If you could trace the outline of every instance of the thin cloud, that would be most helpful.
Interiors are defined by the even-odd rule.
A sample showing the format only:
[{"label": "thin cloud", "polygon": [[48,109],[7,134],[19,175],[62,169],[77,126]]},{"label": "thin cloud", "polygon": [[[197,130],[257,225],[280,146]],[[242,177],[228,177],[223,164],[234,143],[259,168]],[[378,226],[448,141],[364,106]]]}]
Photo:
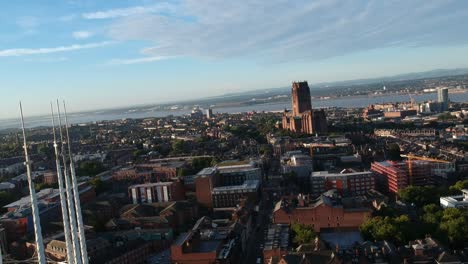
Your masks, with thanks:
[{"label": "thin cloud", "polygon": [[89,13],[82,13],[82,17],[86,19],[106,19],[122,17],[126,17],[134,15],[153,13],[168,11],[173,9],[171,5],[167,3],[156,4],[158,5],[144,6],[137,6],[125,8],[112,9],[104,11],[93,12]]},{"label": "thin cloud", "polygon": [[23,16],[18,18],[17,18],[15,22],[18,27],[24,30],[26,30],[27,33],[33,33],[35,29],[40,25],[39,21],[36,17],[30,16]]},{"label": "thin cloud", "polygon": [[22,48],[10,49],[0,50],[0,57],[5,57],[24,56],[31,55],[46,54],[71,51],[86,49],[96,48],[105,46],[109,45],[113,43],[112,41],[106,41],[104,42],[93,43],[85,44],[76,44],[67,46],[63,46],[48,48],[37,48],[33,49],[27,48]]},{"label": "thin cloud", "polygon": [[92,37],[94,34],[92,32],[86,31],[76,31],[72,33],[72,36],[76,39],[86,39]]},{"label": "thin cloud", "polygon": [[58,20],[64,22],[68,22],[72,21],[77,18],[77,15],[75,14],[68,14],[70,15],[65,15],[58,18]]},{"label": "thin cloud", "polygon": [[115,59],[110,61],[109,64],[114,65],[129,65],[133,64],[146,63],[164,60],[171,58],[168,56],[154,56],[152,57],[147,57],[131,59]]},{"label": "thin cloud", "polygon": [[392,47],[409,47],[417,42],[419,47],[458,45],[468,44],[468,30],[465,25],[468,14],[468,3],[463,1],[416,0],[410,1],[319,0],[315,1],[305,0],[290,1],[278,0],[263,1],[245,0],[240,4],[235,1],[217,1],[181,0],[175,7],[174,15],[169,16],[143,11],[138,16],[122,15],[123,11],[117,12],[101,13],[98,17],[123,17],[110,24],[108,34],[116,40],[128,40],[151,41],[155,46],[145,50],[145,55],[205,57],[214,58],[248,57],[268,62],[282,62],[294,60],[319,60],[369,50]]}]

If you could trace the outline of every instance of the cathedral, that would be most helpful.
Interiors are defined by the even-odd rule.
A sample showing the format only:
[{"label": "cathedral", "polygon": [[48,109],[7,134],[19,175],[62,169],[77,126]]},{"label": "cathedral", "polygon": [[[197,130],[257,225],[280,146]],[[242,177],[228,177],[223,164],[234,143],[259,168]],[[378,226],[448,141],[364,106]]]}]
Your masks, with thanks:
[{"label": "cathedral", "polygon": [[310,134],[322,134],[327,132],[327,124],[325,111],[323,109],[319,110],[312,110],[310,91],[308,84],[305,80],[304,82],[293,82],[292,87],[292,111],[285,111],[283,116],[282,123],[283,128],[294,132]]}]

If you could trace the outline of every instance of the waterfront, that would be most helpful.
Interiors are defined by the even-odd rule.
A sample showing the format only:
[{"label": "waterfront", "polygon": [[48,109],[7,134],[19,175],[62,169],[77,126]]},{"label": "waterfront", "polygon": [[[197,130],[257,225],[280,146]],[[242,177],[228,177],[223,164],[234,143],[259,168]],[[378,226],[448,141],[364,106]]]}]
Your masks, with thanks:
[{"label": "waterfront", "polygon": [[[146,108],[140,108],[140,110],[135,110],[130,107],[126,108],[101,111],[96,111],[77,113],[73,113],[69,115],[69,119],[72,124],[86,123],[107,120],[115,120],[129,118],[133,119],[155,117],[162,117],[170,115],[179,116],[191,113],[191,109],[177,110],[155,110],[153,106]],[[332,99],[326,99],[322,100],[312,99],[312,106],[315,108],[342,107],[346,108],[361,107],[365,107],[372,104],[391,102],[408,102],[411,98],[406,94],[395,95],[358,97],[344,97]],[[290,101],[288,101],[232,107],[213,108],[214,112],[223,113],[233,113],[253,111],[261,112],[262,111],[279,111],[290,108]],[[49,116],[37,116],[35,117],[26,117],[26,123],[28,127],[50,126],[51,122]],[[11,128],[20,128],[19,119],[5,119],[0,121],[0,130]],[[427,94],[413,95],[413,97],[418,103],[430,100],[436,100],[436,93],[429,93]],[[468,93],[462,93],[450,94],[450,100],[456,102],[468,102]]]}]

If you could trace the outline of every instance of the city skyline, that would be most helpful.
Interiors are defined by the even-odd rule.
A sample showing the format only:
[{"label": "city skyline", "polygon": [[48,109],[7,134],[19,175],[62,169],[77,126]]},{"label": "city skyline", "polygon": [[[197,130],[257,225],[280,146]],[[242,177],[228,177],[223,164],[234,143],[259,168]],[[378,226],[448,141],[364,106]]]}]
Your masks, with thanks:
[{"label": "city skyline", "polygon": [[3,10],[9,10],[3,17],[0,28],[4,34],[0,38],[0,70],[6,74],[1,79],[0,119],[18,117],[17,102],[23,100],[27,116],[47,114],[48,102],[58,97],[66,99],[73,111],[79,111],[192,99],[234,92],[286,86],[292,81],[305,79],[312,83],[377,77],[442,68],[459,68],[468,66],[463,56],[468,50],[468,41],[463,21],[468,13],[468,3],[452,1],[422,1],[382,3],[371,1],[299,1],[292,3],[277,1],[262,2],[246,1],[240,5],[207,1],[185,1],[165,2],[144,0],[98,3],[91,1],[69,1],[46,5],[31,1],[22,4],[2,3]]}]

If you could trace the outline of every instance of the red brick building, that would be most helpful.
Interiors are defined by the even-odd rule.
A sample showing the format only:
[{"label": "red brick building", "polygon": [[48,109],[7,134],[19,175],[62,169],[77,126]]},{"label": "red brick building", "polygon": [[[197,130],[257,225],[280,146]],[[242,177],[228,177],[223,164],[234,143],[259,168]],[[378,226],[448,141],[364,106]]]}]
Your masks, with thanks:
[{"label": "red brick building", "polygon": [[428,162],[412,160],[412,173],[411,178],[409,172],[408,161],[398,162],[389,161],[379,162],[373,162],[371,165],[371,171],[372,171],[380,176],[383,182],[382,186],[386,189],[384,190],[393,193],[398,193],[398,191],[405,188],[410,185],[420,186],[424,186],[432,184],[432,168]]},{"label": "red brick building", "polygon": [[201,217],[189,232],[181,234],[176,240],[171,247],[171,255],[172,263],[185,264],[218,264],[239,263],[239,249],[240,245],[236,241],[236,237],[232,235],[233,230],[229,227],[214,227],[212,221],[207,217]]},{"label": "red brick building", "polygon": [[58,179],[57,177],[57,173],[52,171],[48,171],[44,173],[43,178],[43,183],[49,185],[51,185],[57,183]]},{"label": "red brick building", "polygon": [[112,176],[113,180],[118,181],[132,181],[145,182],[149,182],[154,179],[154,174],[153,170],[141,170],[134,167],[130,167],[128,168],[124,168],[114,172]]},{"label": "red brick building", "polygon": [[363,205],[363,202],[353,198],[341,198],[335,197],[336,193],[330,191],[321,195],[319,199],[311,201],[305,196],[300,195],[298,198],[298,204],[296,205],[290,200],[284,199],[278,202],[274,208],[273,217],[273,223],[280,224],[292,224],[296,223],[312,227],[317,233],[324,229],[346,229],[353,230],[358,229],[361,224],[370,216],[371,210]]},{"label": "red brick building", "polygon": [[327,125],[325,112],[322,110],[312,110],[311,102],[310,89],[307,82],[293,82],[291,91],[292,97],[292,112],[285,112],[283,116],[282,123],[282,128],[295,132],[299,132],[308,134],[321,133],[327,133]]},{"label": "red brick building", "polygon": [[212,192],[213,188],[220,184],[219,174],[217,173],[216,169],[212,168],[206,168],[197,174],[195,180],[195,184],[196,196],[198,203],[208,208],[213,208]]},{"label": "red brick building", "polygon": [[143,171],[147,171],[152,170],[154,173],[154,175],[158,181],[164,181],[173,178],[177,177],[178,173],[182,170],[188,168],[188,164],[186,160],[161,159],[162,160],[153,160],[147,163],[137,165],[137,169]]},{"label": "red brick building", "polygon": [[318,196],[324,192],[332,189],[336,189],[340,195],[363,195],[375,187],[374,177],[372,172],[368,171],[359,172],[349,169],[345,169],[338,173],[333,173],[326,171],[318,171],[312,173],[311,182],[312,186],[311,192],[314,196]]}]

